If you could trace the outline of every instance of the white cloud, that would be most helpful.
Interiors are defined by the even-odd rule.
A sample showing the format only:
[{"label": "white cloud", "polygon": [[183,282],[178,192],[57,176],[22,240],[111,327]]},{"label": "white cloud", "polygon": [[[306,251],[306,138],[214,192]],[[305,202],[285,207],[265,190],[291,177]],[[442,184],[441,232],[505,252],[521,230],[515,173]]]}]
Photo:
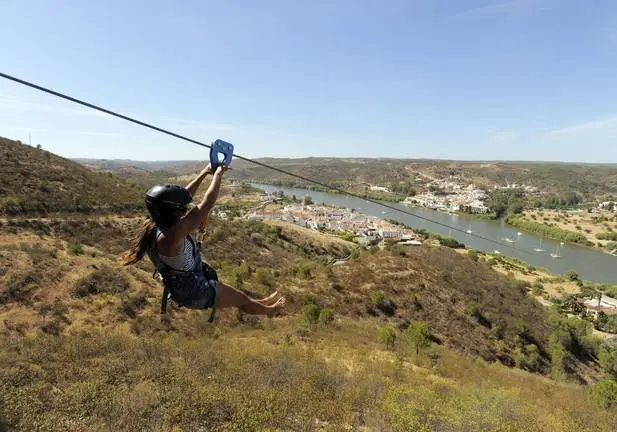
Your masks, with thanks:
[{"label": "white cloud", "polygon": [[37,112],[49,114],[67,115],[74,116],[101,117],[109,117],[108,115],[92,109],[71,108],[57,104],[51,104],[42,102],[36,99],[26,99],[13,95],[2,93],[0,93],[0,109],[7,109],[12,111],[33,112]]},{"label": "white cloud", "polygon": [[60,133],[63,134],[76,135],[91,136],[114,137],[126,136],[125,134],[112,132],[86,131],[75,130],[61,129],[56,129],[34,128],[30,127],[18,126],[0,125],[0,130],[10,130],[30,132]]},{"label": "white cloud", "polygon": [[172,128],[191,129],[203,129],[208,130],[227,131],[231,131],[239,128],[236,126],[231,124],[197,120],[177,118],[173,117],[162,117],[160,120],[165,123],[168,127]]},{"label": "white cloud", "polygon": [[516,140],[519,136],[519,132],[515,131],[496,131],[491,134],[490,138],[492,142],[499,143],[510,142]]},{"label": "white cloud", "polygon": [[515,12],[525,11],[537,8],[540,4],[542,0],[511,0],[505,2],[489,4],[487,5],[471,9],[451,15],[445,18],[445,22],[463,21],[472,19],[492,17]]},{"label": "white cloud", "polygon": [[605,118],[569,125],[561,128],[548,131],[547,135],[551,137],[559,137],[573,135],[595,135],[617,131],[617,116],[610,116]]}]

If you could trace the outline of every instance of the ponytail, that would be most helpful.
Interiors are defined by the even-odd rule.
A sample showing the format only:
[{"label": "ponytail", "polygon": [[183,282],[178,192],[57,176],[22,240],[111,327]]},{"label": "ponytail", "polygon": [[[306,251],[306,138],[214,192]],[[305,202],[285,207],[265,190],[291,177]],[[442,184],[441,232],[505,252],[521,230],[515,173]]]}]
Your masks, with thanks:
[{"label": "ponytail", "polygon": [[156,238],[156,224],[148,217],[142,224],[141,228],[138,231],[133,239],[129,250],[124,253],[122,263],[124,265],[130,265],[136,263],[142,259],[153,242]]}]

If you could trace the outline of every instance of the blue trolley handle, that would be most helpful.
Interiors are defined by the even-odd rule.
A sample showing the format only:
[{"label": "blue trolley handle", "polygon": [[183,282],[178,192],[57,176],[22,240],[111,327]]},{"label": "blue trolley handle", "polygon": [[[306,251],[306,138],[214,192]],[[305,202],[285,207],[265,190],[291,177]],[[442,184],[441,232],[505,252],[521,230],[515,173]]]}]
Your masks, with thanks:
[{"label": "blue trolley handle", "polygon": [[234,149],[233,144],[227,142],[219,139],[217,139],[212,143],[210,153],[210,162],[213,172],[218,167],[219,163],[219,159],[218,154],[220,153],[224,155],[224,158],[222,162],[223,165],[228,166],[231,164]]}]

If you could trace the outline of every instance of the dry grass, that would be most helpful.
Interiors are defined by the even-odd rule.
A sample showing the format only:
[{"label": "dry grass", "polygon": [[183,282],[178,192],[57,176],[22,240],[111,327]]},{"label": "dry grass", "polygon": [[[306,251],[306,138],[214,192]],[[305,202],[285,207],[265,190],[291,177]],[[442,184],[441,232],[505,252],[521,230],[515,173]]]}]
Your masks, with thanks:
[{"label": "dry grass", "polygon": [[[513,353],[520,343],[536,343],[541,355],[537,372],[548,373],[547,331],[545,311],[486,265],[446,248],[392,248],[372,253],[365,252],[343,266],[324,267],[323,258],[348,255],[348,243],[292,226],[211,219],[203,255],[214,264],[223,280],[241,281],[242,288],[261,293],[277,289],[288,298],[287,318],[272,320],[256,319],[231,310],[223,311],[214,325],[207,323],[207,313],[177,309],[172,303],[168,316],[159,316],[160,285],[151,279],[151,266],[121,267],[116,258],[128,241],[128,230],[138,224],[140,219],[92,219],[79,222],[43,220],[14,224],[0,236],[0,284],[20,280],[25,292],[17,291],[0,306],[0,424],[20,430],[222,430],[340,430],[350,426],[372,430],[610,430],[615,426],[612,414],[588,405],[585,387],[560,384],[523,372],[470,359],[474,356],[513,365]],[[433,336],[433,348],[417,358],[409,353],[397,328],[394,350],[384,350],[377,344],[379,328],[386,323],[402,328],[411,320],[427,320]],[[321,307],[333,308],[337,317],[331,325],[301,324],[298,312],[310,293]],[[80,241],[85,253],[75,255],[69,245]],[[78,290],[96,279],[95,289]],[[374,292],[383,292],[383,299],[376,304]],[[529,323],[522,333],[520,322]]]},{"label": "dry grass", "polygon": [[339,319],[334,326],[304,329],[294,318],[265,322],[262,331],[241,327],[227,328],[218,326],[200,335],[184,336],[174,331],[162,333],[155,337],[131,335],[121,329],[110,332],[93,331],[56,337],[43,335],[32,338],[3,340],[0,349],[0,421],[10,430],[112,430],[123,431],[202,430],[225,431],[267,430],[380,430],[585,431],[610,431],[617,427],[615,412],[590,406],[584,387],[560,384],[528,373],[469,359],[437,346],[417,357],[400,345],[393,351],[384,351],[376,345],[376,322]]},{"label": "dry grass", "polygon": [[[597,219],[600,215],[611,219],[611,222],[607,222],[611,229],[617,229],[617,223],[614,219],[616,215],[612,212],[604,211],[601,213],[594,213],[590,214],[585,211],[581,211],[574,213],[567,213],[563,211],[553,210],[526,210],[524,216],[525,220],[533,221],[541,223],[546,222],[554,225],[555,227],[580,233],[586,236],[587,240],[592,241],[596,246],[599,242],[603,246],[610,242],[607,240],[597,240],[596,234],[607,232],[607,227],[604,222],[598,222],[593,218]],[[577,226],[582,229],[577,229]],[[536,219],[533,219],[534,215]]]},{"label": "dry grass", "polygon": [[334,234],[324,233],[283,221],[272,220],[267,222],[268,224],[282,227],[286,233],[288,232],[295,236],[303,237],[309,239],[319,246],[337,245],[343,248],[352,249],[356,247],[355,243],[349,242]]},{"label": "dry grass", "polygon": [[141,188],[120,178],[105,174],[93,172],[75,162],[65,159],[43,150],[0,137],[0,183],[2,187],[0,194],[0,214],[18,215],[23,214],[43,214],[53,211],[71,211],[90,212],[95,209],[106,208],[117,211],[126,210],[134,210],[142,205]]}]

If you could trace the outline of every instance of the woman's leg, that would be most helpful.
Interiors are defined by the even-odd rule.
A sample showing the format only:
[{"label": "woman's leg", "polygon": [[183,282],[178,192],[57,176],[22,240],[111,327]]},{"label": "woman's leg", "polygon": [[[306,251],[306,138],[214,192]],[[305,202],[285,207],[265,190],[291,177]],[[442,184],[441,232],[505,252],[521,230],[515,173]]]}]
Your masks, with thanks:
[{"label": "woman's leg", "polygon": [[284,304],[284,298],[280,298],[273,304],[263,304],[256,300],[252,299],[242,292],[222,282],[218,282],[218,302],[217,306],[220,308],[237,307],[245,313],[256,315],[272,315],[280,311]]},{"label": "woman's leg", "polygon": [[276,291],[264,298],[260,299],[253,299],[257,302],[263,305],[268,306],[273,304],[276,303],[277,299],[275,298],[278,293],[278,291]]},{"label": "woman's leg", "polygon": [[278,292],[279,291],[275,291],[266,297],[262,298],[257,298],[257,297],[256,293],[254,293],[246,289],[240,289],[240,291],[246,295],[251,299],[259,303],[267,306],[272,304],[276,302],[278,299],[274,298],[277,296]]}]

